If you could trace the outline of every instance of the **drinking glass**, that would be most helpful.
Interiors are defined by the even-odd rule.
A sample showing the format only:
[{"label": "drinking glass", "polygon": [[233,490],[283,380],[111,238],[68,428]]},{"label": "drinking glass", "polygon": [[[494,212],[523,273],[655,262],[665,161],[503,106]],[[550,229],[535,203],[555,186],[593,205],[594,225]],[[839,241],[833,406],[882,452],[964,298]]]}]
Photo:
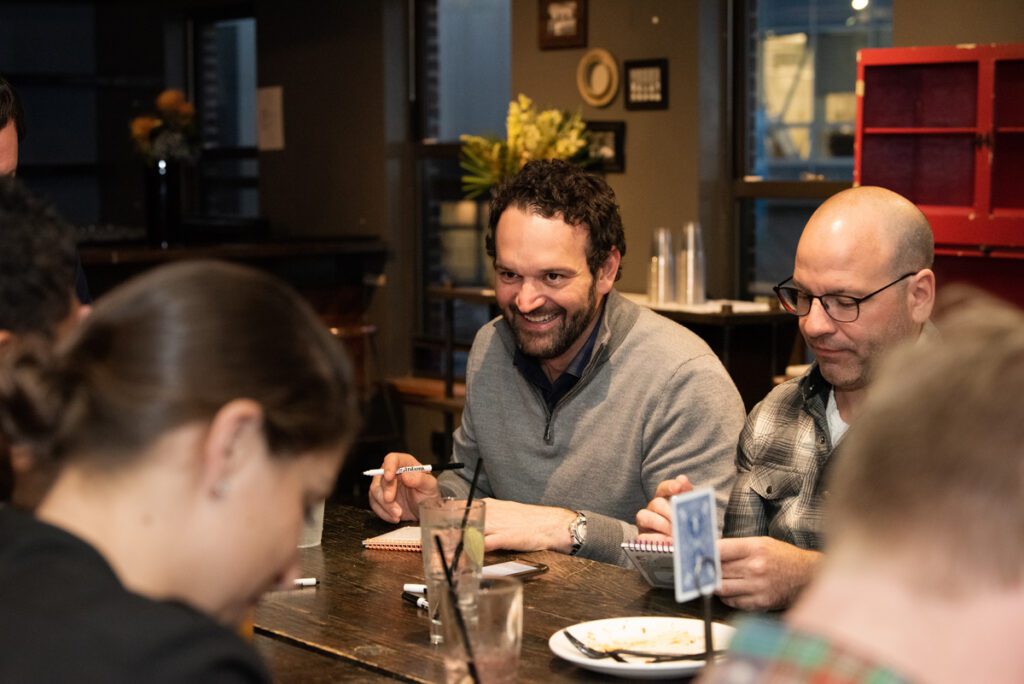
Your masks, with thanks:
[{"label": "drinking glass", "polygon": [[325,502],[321,501],[312,508],[308,517],[304,520],[303,527],[298,545],[298,548],[307,548],[321,545],[323,529]]},{"label": "drinking glass", "polygon": [[522,638],[523,604],[523,582],[513,577],[482,579],[476,592],[464,600],[460,591],[457,602],[463,614],[464,633],[460,627],[447,591],[440,600],[444,636],[443,649],[447,684],[454,684],[469,681],[469,655],[465,645],[467,635],[472,649],[472,658],[480,684],[511,684],[516,681]]},{"label": "drinking glass", "polygon": [[440,611],[440,598],[447,590],[447,584],[442,563],[434,539],[439,538],[442,543],[446,562],[451,566],[453,581],[460,590],[460,596],[469,601],[479,585],[482,569],[484,550],[484,523],[485,509],[483,501],[473,501],[467,511],[466,500],[447,497],[435,497],[422,501],[419,508],[424,573],[430,617],[430,640],[432,644],[440,644],[443,640]]}]

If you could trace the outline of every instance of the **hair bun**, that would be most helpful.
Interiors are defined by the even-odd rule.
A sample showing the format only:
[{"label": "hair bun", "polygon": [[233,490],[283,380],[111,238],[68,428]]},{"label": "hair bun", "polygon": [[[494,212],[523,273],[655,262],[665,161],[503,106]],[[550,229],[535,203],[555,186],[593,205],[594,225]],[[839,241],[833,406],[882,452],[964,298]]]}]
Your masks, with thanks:
[{"label": "hair bun", "polygon": [[80,383],[80,379],[65,371],[50,342],[41,338],[29,336],[20,338],[6,349],[0,351],[0,432],[8,443],[28,447],[36,458],[50,459],[56,456],[56,448],[78,411],[73,410]]}]

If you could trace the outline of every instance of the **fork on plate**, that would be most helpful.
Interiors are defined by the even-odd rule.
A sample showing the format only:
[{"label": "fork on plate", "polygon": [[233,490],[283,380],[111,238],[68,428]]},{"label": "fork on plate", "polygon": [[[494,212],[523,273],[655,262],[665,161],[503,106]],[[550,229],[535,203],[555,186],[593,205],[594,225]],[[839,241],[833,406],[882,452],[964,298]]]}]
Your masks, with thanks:
[{"label": "fork on plate", "polygon": [[[565,628],[563,633],[568,641],[578,650],[588,657],[597,659],[602,658],[611,658],[618,662],[630,662],[621,656],[629,655],[637,657],[648,658],[648,663],[654,663],[687,660],[702,660],[706,657],[704,652],[687,654],[669,653],[661,653],[630,649],[620,648],[602,650],[591,647],[573,635]],[[725,651],[716,651],[712,654],[716,656]]]}]

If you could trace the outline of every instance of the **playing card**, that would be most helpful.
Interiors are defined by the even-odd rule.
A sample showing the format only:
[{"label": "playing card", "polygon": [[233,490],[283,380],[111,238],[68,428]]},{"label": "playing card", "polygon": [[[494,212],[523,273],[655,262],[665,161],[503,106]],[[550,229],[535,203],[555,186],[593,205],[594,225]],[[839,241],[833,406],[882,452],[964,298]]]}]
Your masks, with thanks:
[{"label": "playing card", "polygon": [[677,602],[689,601],[703,594],[708,594],[721,587],[721,576],[720,559],[716,542],[717,530],[716,506],[713,488],[704,487],[671,498],[672,505],[675,573],[675,597]]}]

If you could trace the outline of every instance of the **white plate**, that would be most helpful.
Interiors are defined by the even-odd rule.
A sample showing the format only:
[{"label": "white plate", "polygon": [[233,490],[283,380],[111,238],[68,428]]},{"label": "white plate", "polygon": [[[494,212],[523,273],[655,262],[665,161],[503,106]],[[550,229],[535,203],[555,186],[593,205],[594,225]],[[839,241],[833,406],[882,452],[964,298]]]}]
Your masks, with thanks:
[{"label": "white plate", "polygon": [[[629,648],[654,652],[681,653],[700,653],[704,650],[703,622],[697,619],[664,617],[623,617],[580,623],[568,628],[574,636],[589,646],[600,649]],[[602,659],[589,658],[576,649],[564,635],[564,630],[559,630],[549,638],[549,648],[556,655],[586,669],[623,677],[651,679],[668,678],[695,673],[704,666],[703,660],[676,661],[660,663],[645,663],[643,658],[623,657],[631,662],[620,663],[610,658]],[[712,623],[714,647],[720,651],[727,647],[735,630],[726,624]]]}]

